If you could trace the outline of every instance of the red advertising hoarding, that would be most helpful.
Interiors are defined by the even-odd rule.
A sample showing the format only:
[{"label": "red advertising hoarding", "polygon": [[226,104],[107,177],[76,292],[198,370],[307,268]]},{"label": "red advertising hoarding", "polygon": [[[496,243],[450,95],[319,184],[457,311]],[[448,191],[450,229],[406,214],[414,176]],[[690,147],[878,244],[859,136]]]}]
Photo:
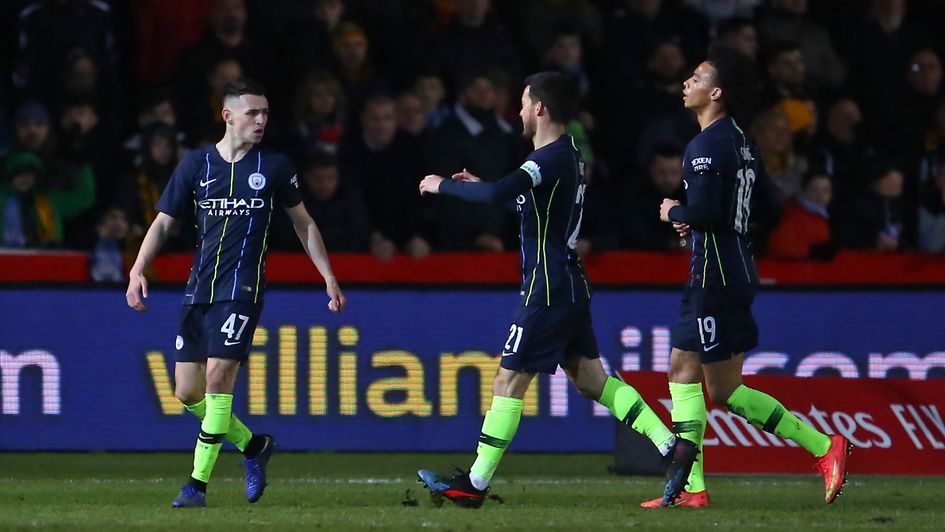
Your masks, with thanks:
[{"label": "red advertising hoarding", "polygon": [[[857,474],[945,475],[945,384],[935,380],[832,378],[752,375],[745,377],[746,384],[775,396],[791,411],[823,432],[843,434],[854,444],[854,451],[849,463],[850,473]],[[797,445],[753,427],[724,408],[714,405],[706,398],[708,409],[707,429],[705,437],[705,470],[709,473],[811,473],[813,458]],[[665,374],[654,372],[622,372],[622,377],[636,387],[663,420],[669,424],[671,403]]]}]

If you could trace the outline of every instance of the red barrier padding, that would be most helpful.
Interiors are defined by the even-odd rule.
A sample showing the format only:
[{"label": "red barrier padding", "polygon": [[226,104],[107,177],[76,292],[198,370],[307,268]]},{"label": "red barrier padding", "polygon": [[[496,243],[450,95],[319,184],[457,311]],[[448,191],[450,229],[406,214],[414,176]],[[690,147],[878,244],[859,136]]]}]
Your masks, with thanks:
[{"label": "red barrier padding", "polygon": [[[945,399],[941,382],[898,379],[805,378],[755,375],[745,377],[745,384],[771,394],[791,410],[823,432],[844,434],[855,446],[848,465],[849,474],[945,475]],[[741,474],[746,473],[809,474],[814,460],[808,452],[751,426],[726,410],[712,404],[706,399],[709,410],[705,443],[705,470],[710,473]],[[669,425],[671,402],[665,374],[654,372],[621,372],[622,377],[636,388],[664,421]]]},{"label": "red barrier padding", "polygon": [[69,283],[90,281],[88,254],[76,252],[40,252],[0,250],[0,282],[64,282]]},{"label": "red barrier padding", "polygon": [[[382,262],[367,254],[331,254],[333,268],[342,283],[386,284],[393,283],[426,284],[462,283],[467,284],[514,284],[520,281],[518,253],[439,253],[420,260],[401,255],[388,262]],[[889,285],[945,284],[945,255],[911,254],[885,254],[865,252],[842,252],[831,262],[788,262],[763,260],[758,263],[763,283],[783,285],[829,284],[854,285],[884,284]],[[689,253],[609,252],[592,255],[585,262],[591,282],[597,286],[634,284],[683,284],[687,278],[689,270]],[[87,254],[81,253],[27,252],[0,252],[0,281],[15,282],[41,281],[48,282],[89,282]],[[321,279],[310,260],[302,254],[274,253],[269,256],[266,272],[269,283],[320,283]],[[154,262],[155,281],[186,282],[193,258],[193,254],[169,254],[158,257]]]}]

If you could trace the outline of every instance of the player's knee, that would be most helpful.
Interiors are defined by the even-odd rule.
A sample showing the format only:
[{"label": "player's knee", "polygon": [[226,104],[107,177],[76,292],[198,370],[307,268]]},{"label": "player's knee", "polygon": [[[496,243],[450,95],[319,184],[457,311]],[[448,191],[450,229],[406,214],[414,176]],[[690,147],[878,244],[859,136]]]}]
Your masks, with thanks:
[{"label": "player's knee", "polygon": [[203,394],[200,394],[193,390],[187,389],[179,388],[175,390],[175,395],[180,402],[185,405],[192,405],[197,403],[203,398]]}]

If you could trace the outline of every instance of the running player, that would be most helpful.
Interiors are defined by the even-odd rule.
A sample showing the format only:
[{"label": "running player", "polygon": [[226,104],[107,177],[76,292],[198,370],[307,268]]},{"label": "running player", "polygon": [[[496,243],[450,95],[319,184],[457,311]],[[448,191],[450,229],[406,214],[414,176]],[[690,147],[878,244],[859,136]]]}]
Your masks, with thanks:
[{"label": "running player", "polygon": [[189,152],[174,171],[157,205],[158,215],[150,227],[131,271],[126,297],[129,306],[138,311],[146,310],[143,300],[149,295],[144,272],[160,249],[175,222],[189,209],[196,208],[196,224],[199,235],[198,250],[186,288],[178,335],[176,339],[175,394],[202,423],[194,454],[194,467],[190,478],[171,505],[175,507],[204,507],[207,484],[224,438],[234,444],[246,456],[246,498],[252,503],[260,499],[266,486],[266,467],[276,441],[269,435],[254,435],[232,412],[233,389],[240,365],[246,360],[263,303],[265,261],[270,219],[276,203],[286,209],[303,246],[325,280],[331,312],[341,312],[346,302],[333,273],[318,229],[300,201],[297,178],[289,160],[282,155],[259,148],[268,121],[269,107],[262,88],[250,80],[240,80],[226,86],[222,112],[227,131],[220,142]]},{"label": "running player", "polygon": [[[825,503],[833,503],[846,480],[846,458],[852,447],[843,435],[827,436],[799,419],[773,397],[744,385],[741,375],[745,352],[757,346],[758,330],[750,310],[759,282],[747,235],[753,187],[761,168],[759,155],[730,114],[733,102],[742,101],[734,95],[742,86],[741,63],[736,55],[721,51],[699,66],[684,84],[683,99],[685,107],[695,112],[702,130],[687,146],[684,162],[687,205],[665,198],[660,209],[661,220],[673,223],[682,236],[692,231],[691,275],[684,292],[680,317],[672,332],[673,346],[668,377],[673,406],[671,414],[675,432],[702,445],[707,416],[701,383],[704,377],[710,399],[763,430],[793,441],[817,457],[816,466],[825,478]],[[710,503],[703,478],[702,460],[698,460],[689,475],[671,475],[662,498],[642,503],[644,507],[676,506],[701,507]]]},{"label": "running player", "polygon": [[606,406],[615,417],[648,437],[664,456],[681,457],[691,465],[698,447],[693,442],[675,438],[633,387],[606,375],[600,360],[590,314],[591,287],[575,250],[581,224],[585,194],[584,163],[565,127],[577,110],[578,90],[573,80],[559,73],[539,73],[528,78],[522,97],[521,115],[525,137],[532,141],[535,149],[520,168],[494,183],[483,182],[466,171],[453,175],[452,181],[433,174],[424,177],[419,186],[421,194],[450,194],[470,201],[514,205],[521,219],[521,301],[512,316],[493,389],[493,401],[483,423],[475,461],[470,470],[447,478],[427,470],[418,471],[419,480],[430,490],[464,507],[479,508],[483,503],[492,477],[520,422],[525,393],[536,373],[554,373],[560,365],[581,394]]}]

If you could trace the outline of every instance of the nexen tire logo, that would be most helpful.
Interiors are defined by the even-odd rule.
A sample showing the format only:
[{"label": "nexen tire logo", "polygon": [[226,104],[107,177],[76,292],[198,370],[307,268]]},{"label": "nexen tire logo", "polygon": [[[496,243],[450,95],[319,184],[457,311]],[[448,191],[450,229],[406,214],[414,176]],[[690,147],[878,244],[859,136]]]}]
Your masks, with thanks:
[{"label": "nexen tire logo", "polygon": [[258,209],[265,208],[266,204],[264,198],[250,198],[250,200],[233,198],[213,198],[201,200],[197,203],[200,208],[208,210],[209,215],[225,216],[232,215],[249,215],[251,209]]}]

